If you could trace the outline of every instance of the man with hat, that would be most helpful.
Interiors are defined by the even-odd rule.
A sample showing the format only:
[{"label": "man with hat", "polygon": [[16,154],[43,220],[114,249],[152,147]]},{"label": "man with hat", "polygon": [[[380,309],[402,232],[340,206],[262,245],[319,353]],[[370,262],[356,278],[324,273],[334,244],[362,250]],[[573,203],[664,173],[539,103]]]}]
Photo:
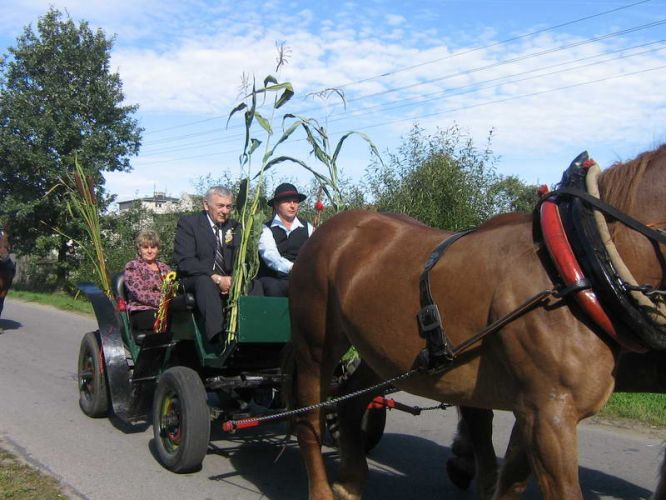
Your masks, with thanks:
[{"label": "man with hat", "polygon": [[274,196],[268,203],[273,209],[273,217],[264,224],[260,238],[258,247],[260,259],[260,266],[258,277],[263,289],[263,294],[269,296],[288,296],[288,277],[294,262],[302,246],[310,236],[314,229],[312,225],[297,216],[301,202],[306,199],[305,195],[298,192],[297,188],[292,183],[282,183],[275,189]]}]

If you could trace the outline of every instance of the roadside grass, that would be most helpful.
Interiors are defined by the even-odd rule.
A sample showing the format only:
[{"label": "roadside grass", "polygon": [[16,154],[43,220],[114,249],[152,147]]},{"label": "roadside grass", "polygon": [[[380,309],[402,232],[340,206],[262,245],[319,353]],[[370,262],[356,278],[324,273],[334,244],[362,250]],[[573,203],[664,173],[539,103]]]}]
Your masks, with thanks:
[{"label": "roadside grass", "polygon": [[34,302],[55,307],[62,310],[72,311],[93,314],[92,306],[85,296],[81,295],[76,298],[63,292],[48,293],[11,289],[8,295],[9,298],[13,298],[25,301]]},{"label": "roadside grass", "polygon": [[666,427],[666,394],[638,393],[634,394],[626,393],[614,393],[600,414],[605,417],[617,417],[629,419],[641,422],[650,425],[661,427]]},{"label": "roadside grass", "polygon": [[[612,417],[631,419],[649,425],[666,428],[666,394],[655,394],[643,393],[639,394],[615,393],[611,397],[604,409],[600,412],[600,416],[614,418]],[[11,289],[9,297],[53,306],[61,309],[92,314],[92,306],[84,296],[76,298],[61,292],[51,294]]]},{"label": "roadside grass", "polygon": [[57,480],[40,472],[33,468],[19,461],[16,456],[1,448],[0,449],[0,498],[7,499],[35,500],[52,499],[64,499],[69,498],[62,491]]}]

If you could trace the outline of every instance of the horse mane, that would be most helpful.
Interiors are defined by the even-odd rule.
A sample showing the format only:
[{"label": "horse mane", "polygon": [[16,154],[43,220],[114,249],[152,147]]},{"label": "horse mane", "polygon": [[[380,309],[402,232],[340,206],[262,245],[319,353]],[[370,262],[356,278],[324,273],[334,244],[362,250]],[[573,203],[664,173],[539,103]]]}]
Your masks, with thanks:
[{"label": "horse mane", "polygon": [[603,171],[599,177],[599,187],[601,196],[604,201],[621,210],[630,213],[636,200],[636,187],[644,175],[649,163],[662,156],[666,157],[666,143],[655,150],[644,152],[632,160],[625,162],[616,162],[607,169]]}]

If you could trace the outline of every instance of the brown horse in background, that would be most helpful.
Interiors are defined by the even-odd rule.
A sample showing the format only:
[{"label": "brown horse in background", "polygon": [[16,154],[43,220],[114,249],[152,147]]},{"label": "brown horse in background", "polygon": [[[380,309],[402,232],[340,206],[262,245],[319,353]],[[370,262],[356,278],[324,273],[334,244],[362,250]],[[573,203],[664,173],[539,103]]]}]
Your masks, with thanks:
[{"label": "brown horse in background", "polygon": [[[578,477],[576,425],[581,420],[599,411],[613,390],[619,347],[601,334],[570,301],[551,297],[547,302],[516,319],[457,358],[451,371],[438,375],[418,374],[396,384],[400,389],[438,401],[481,408],[511,410],[517,419],[495,494],[498,499],[520,496],[526,478],[534,472],[544,499],[582,498]],[[340,357],[353,344],[376,379],[387,380],[412,369],[425,341],[419,336],[416,315],[420,308],[418,282],[424,265],[434,248],[450,234],[401,217],[351,210],[334,217],[317,230],[303,248],[290,276],[290,309],[292,328],[292,359],[285,366],[293,372],[292,405],[307,406],[326,399],[331,376]],[[430,273],[432,296],[439,307],[448,336],[456,346],[487,325],[514,310],[528,298],[557,286],[547,270],[549,259],[534,238],[532,218],[525,213],[493,219],[451,246]],[[604,172],[598,179],[603,200],[644,223],[666,222],[666,146]],[[341,471],[333,490],[341,498],[360,498],[368,469],[357,419],[371,394],[339,408]],[[658,287],[664,279],[662,247],[619,224],[611,223],[611,233],[618,251],[638,282]],[[316,410],[295,419],[296,432],[308,474],[310,498],[327,499],[333,496],[321,454],[322,411]]]},{"label": "brown horse in background", "polygon": [[5,230],[0,230],[0,317],[2,313],[5,298],[11,286],[15,272],[15,266],[9,257],[10,249],[11,251],[8,234]]}]

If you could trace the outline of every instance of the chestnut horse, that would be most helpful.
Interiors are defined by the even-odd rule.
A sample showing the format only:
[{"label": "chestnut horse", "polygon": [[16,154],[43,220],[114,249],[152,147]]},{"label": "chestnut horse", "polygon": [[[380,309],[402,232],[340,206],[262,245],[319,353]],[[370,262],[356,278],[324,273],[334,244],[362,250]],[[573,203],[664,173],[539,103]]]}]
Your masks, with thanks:
[{"label": "chestnut horse", "polygon": [[[582,498],[578,478],[576,423],[600,410],[613,390],[615,369],[620,347],[604,336],[570,301],[552,297],[457,357],[451,370],[436,376],[420,373],[396,383],[400,389],[438,401],[481,408],[511,410],[517,418],[496,496],[503,499],[520,494],[520,485],[531,472],[535,473],[544,499]],[[420,337],[415,314],[420,310],[419,277],[434,248],[450,234],[401,217],[352,210],[335,216],[319,228],[302,249],[290,277],[290,312],[292,328],[292,349],[285,367],[292,375],[292,405],[305,406],[325,401],[334,366],[350,345],[354,345],[374,376],[385,381],[411,370],[425,341]],[[547,269],[549,260],[533,235],[533,220],[528,214],[517,214],[490,221],[452,245],[430,272],[432,295],[441,312],[448,337],[457,346],[495,320],[504,317],[536,293],[556,287]],[[626,164],[613,167],[599,176],[601,199],[644,223],[666,222],[666,145]],[[340,443],[341,471],[333,490],[341,498],[360,498],[368,469],[357,423],[358,410],[372,398],[371,393],[344,406],[356,406],[354,412],[339,408],[341,429]],[[611,233],[619,253],[639,283],[658,287],[664,279],[662,246],[619,224],[611,223]],[[322,412],[318,409],[295,418],[295,429],[308,474],[310,499],[329,499],[333,497],[321,453]]]},{"label": "chestnut horse", "polygon": [[15,266],[9,257],[10,249],[9,238],[7,232],[3,230],[0,230],[0,317],[2,312],[5,298],[11,285],[15,272]]},{"label": "chestnut horse", "polygon": [[[463,490],[467,488],[476,474],[477,477],[477,488],[481,497],[490,496],[494,490],[497,478],[497,460],[492,440],[493,410],[464,407],[460,407],[459,412],[460,420],[458,426],[458,431],[451,448],[454,456],[447,461],[447,473],[454,484]],[[666,351],[651,351],[646,354],[626,353],[621,355],[615,377],[615,392],[646,393],[657,393],[666,394]],[[661,468],[662,472],[661,481],[654,498],[661,500],[666,500],[666,455]]]}]

